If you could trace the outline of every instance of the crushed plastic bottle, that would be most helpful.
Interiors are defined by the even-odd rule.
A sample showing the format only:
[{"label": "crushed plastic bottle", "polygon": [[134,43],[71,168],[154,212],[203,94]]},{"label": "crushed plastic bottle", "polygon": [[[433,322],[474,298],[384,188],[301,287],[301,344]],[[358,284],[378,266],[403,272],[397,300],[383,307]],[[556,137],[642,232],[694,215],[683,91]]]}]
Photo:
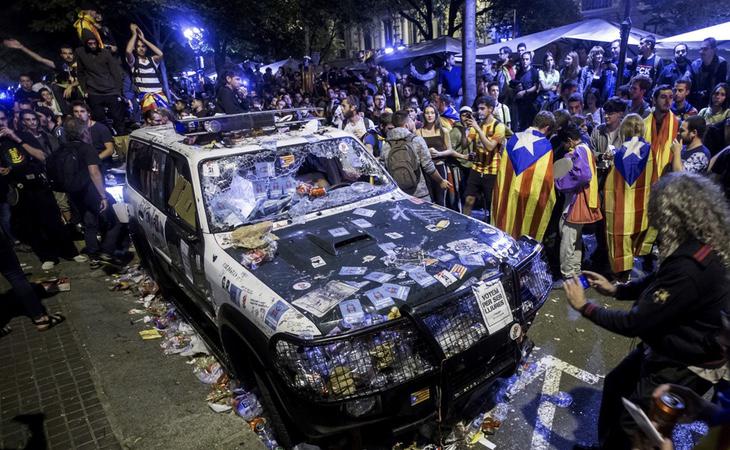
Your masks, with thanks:
[{"label": "crushed plastic bottle", "polygon": [[234,398],[235,409],[237,414],[247,421],[252,421],[263,413],[263,408],[254,394],[247,392],[240,394],[237,393],[241,391],[236,391],[233,393],[238,394]]}]

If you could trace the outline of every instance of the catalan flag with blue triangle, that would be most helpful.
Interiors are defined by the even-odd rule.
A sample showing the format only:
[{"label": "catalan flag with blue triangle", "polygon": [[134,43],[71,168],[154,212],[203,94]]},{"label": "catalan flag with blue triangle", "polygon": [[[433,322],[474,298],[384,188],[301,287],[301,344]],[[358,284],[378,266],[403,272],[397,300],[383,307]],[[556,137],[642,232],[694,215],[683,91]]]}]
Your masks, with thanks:
[{"label": "catalan flag with blue triangle", "polygon": [[644,138],[636,136],[623,143],[614,153],[614,163],[605,181],[605,204],[607,241],[611,268],[616,273],[632,270],[634,257],[646,254],[644,247],[649,230],[648,217],[648,202],[652,181],[656,169],[650,144]]},{"label": "catalan flag with blue triangle", "polygon": [[553,172],[553,152],[549,139],[537,129],[531,127],[524,131],[516,133],[508,140],[501,157],[492,199],[491,220],[492,224],[516,238],[526,234],[541,242],[546,230],[556,199]]}]

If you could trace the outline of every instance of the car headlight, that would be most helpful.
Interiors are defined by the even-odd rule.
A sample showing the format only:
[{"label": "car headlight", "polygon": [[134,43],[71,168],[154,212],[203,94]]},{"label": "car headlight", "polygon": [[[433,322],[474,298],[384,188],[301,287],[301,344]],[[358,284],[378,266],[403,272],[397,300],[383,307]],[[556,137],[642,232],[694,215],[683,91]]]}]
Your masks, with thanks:
[{"label": "car headlight", "polygon": [[274,361],[279,373],[287,385],[299,394],[321,401],[336,401],[356,398],[375,393],[413,379],[434,369],[432,352],[409,319],[401,318],[378,326],[335,337],[328,337],[305,341],[285,334],[275,336]]}]

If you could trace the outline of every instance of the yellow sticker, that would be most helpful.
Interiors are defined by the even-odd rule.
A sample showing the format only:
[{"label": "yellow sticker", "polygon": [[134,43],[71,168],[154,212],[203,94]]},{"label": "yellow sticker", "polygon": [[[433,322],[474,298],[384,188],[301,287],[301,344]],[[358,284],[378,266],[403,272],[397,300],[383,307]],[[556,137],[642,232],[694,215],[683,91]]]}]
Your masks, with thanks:
[{"label": "yellow sticker", "polygon": [[663,289],[659,289],[653,293],[653,297],[654,303],[662,303],[662,304],[666,302],[670,296],[670,294],[667,290]]},{"label": "yellow sticker", "polygon": [[423,389],[410,394],[410,403],[412,407],[427,400],[430,398],[430,389],[431,388],[427,387]]},{"label": "yellow sticker", "polygon": [[436,228],[440,229],[444,229],[448,227],[450,224],[450,222],[451,221],[443,219],[445,220],[441,220],[436,224]]}]

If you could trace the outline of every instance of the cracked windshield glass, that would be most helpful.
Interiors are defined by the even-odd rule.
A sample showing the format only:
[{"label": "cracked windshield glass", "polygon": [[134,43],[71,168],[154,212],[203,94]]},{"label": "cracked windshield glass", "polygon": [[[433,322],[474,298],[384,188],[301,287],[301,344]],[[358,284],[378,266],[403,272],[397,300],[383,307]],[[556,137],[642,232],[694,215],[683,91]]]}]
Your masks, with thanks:
[{"label": "cracked windshield glass", "polygon": [[275,141],[261,143],[261,150],[204,161],[199,168],[206,212],[212,233],[229,231],[238,226],[265,220],[276,220],[290,219],[295,222],[305,214],[350,204],[357,201],[376,196],[396,187],[368,151],[350,137],[281,147],[277,147]]}]

